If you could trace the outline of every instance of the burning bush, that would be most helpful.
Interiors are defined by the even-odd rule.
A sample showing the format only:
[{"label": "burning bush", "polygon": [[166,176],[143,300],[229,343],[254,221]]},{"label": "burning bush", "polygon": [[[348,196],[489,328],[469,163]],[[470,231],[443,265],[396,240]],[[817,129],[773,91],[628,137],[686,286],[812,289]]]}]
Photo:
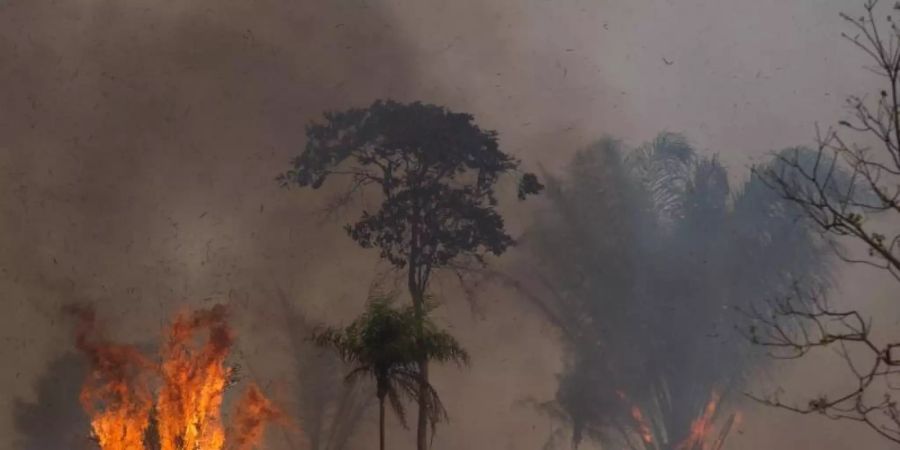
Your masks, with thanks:
[{"label": "burning bush", "polygon": [[92,436],[102,450],[221,450],[225,449],[248,450],[261,444],[265,424],[273,421],[287,424],[286,417],[262,392],[254,383],[248,386],[234,413],[234,424],[226,430],[222,419],[221,408],[225,391],[234,381],[234,368],[227,365],[226,360],[234,341],[233,334],[227,323],[227,312],[224,306],[219,305],[211,309],[178,315],[173,322],[160,355],[162,361],[157,365],[132,346],[109,342],[97,329],[95,311],[84,307],[70,307],[69,311],[79,319],[76,347],[88,357],[91,369],[81,391],[80,400],[91,420]]}]

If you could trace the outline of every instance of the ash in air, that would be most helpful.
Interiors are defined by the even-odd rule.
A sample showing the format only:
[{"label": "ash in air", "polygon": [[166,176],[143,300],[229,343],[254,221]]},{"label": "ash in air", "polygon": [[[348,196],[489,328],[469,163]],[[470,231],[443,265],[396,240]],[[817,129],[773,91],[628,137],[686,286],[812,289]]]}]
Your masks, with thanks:
[{"label": "ash in air", "polygon": [[0,419],[0,449],[197,450],[507,449],[692,450],[894,448],[900,445],[900,412],[894,400],[898,339],[892,293],[900,271],[900,235],[894,215],[900,212],[900,31],[895,23],[898,6],[885,0],[707,1],[381,1],[200,0],[187,4],[109,0],[8,1],[0,5],[0,280],[6,299],[0,321],[3,354],[10,370],[0,372],[7,414]]}]

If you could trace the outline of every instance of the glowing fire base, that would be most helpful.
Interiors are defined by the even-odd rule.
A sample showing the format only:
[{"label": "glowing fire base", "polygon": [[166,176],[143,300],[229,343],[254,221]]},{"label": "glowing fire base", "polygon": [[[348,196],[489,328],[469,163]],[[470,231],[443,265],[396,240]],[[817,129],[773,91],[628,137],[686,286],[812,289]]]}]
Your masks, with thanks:
[{"label": "glowing fire base", "polygon": [[91,369],[80,395],[82,405],[91,418],[92,436],[103,450],[248,450],[260,446],[266,423],[273,421],[286,423],[286,417],[262,393],[256,385],[250,384],[237,404],[231,426],[226,429],[223,425],[221,410],[224,392],[233,381],[234,371],[224,363],[235,339],[226,322],[226,309],[220,305],[211,309],[178,315],[172,323],[166,341],[160,351],[160,363],[153,362],[134,347],[108,342],[96,328],[95,314],[91,309],[80,307],[70,308],[78,316],[77,347],[89,358]]}]

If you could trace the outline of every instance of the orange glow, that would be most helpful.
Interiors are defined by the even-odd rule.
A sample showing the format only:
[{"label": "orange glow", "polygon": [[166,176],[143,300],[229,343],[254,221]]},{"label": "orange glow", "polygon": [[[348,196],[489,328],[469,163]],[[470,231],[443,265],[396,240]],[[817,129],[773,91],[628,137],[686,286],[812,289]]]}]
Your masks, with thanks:
[{"label": "orange glow", "polygon": [[677,446],[675,450],[714,450],[724,444],[724,435],[717,439],[714,435],[715,431],[714,420],[716,411],[720,400],[720,395],[714,391],[700,416],[692,422],[689,436]]},{"label": "orange glow", "polygon": [[[163,349],[161,371],[163,383],[157,402],[157,416],[161,450],[201,449],[222,450],[225,442],[220,410],[224,391],[232,370],[224,364],[233,341],[231,333],[225,322],[225,310],[221,305],[211,310],[179,315],[172,325],[167,344]],[[206,342],[198,348],[194,340],[197,334],[205,330],[208,335]]]},{"label": "orange glow", "polygon": [[[722,425],[721,430],[716,430],[715,422],[716,414],[721,398],[715,390],[700,415],[692,423],[688,437],[674,447],[675,450],[722,450],[726,440],[731,431],[739,426],[741,421],[741,412],[734,412]],[[647,448],[656,448],[654,437],[645,414],[639,407],[631,402],[623,390],[615,390],[617,396],[630,407],[630,414],[636,426],[635,430]]]},{"label": "orange glow", "polygon": [[284,414],[267,398],[256,385],[251,385],[247,390],[239,403],[233,425],[230,431],[229,440],[235,450],[249,450],[259,446],[262,439],[265,426],[267,422],[280,422],[284,425],[289,425]]},{"label": "orange glow", "polygon": [[153,366],[133,347],[108,343],[95,329],[95,313],[87,308],[73,307],[68,310],[79,319],[76,335],[76,347],[88,357],[91,369],[80,393],[80,403],[91,418],[92,435],[103,450],[143,450],[144,435],[149,425],[152,397],[146,373]]},{"label": "orange glow", "polygon": [[[80,318],[77,336],[77,347],[90,358],[91,372],[81,391],[82,405],[91,418],[92,434],[102,450],[145,450],[145,440],[153,416],[161,450],[222,450],[226,448],[226,435],[222,421],[221,408],[225,391],[232,380],[233,371],[225,362],[233,343],[233,335],[226,322],[226,310],[222,305],[210,309],[177,316],[170,329],[167,341],[161,352],[161,365],[153,365],[133,347],[109,343],[97,336],[93,311],[82,307],[70,309]],[[234,424],[229,430],[228,450],[249,450],[261,446],[265,424],[275,420],[286,422],[285,415],[267,399],[256,385],[249,385],[234,414]],[[150,379],[160,380],[158,393],[154,401]]]},{"label": "orange glow", "polygon": [[[651,429],[645,418],[643,413],[637,405],[632,405],[630,409],[631,417],[636,422],[638,433],[645,444],[650,445],[654,442]],[[615,391],[621,400],[628,402],[628,398],[622,390]]]},{"label": "orange glow", "polygon": [[646,422],[640,409],[636,406],[632,406],[631,411],[632,418],[637,422],[639,428],[639,432],[641,437],[645,444],[653,444],[653,438],[649,427]]}]

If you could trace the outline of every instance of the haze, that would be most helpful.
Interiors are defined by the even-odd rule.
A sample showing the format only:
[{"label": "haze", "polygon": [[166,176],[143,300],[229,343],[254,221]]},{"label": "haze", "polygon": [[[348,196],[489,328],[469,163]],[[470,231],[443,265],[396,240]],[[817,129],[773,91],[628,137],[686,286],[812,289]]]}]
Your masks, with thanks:
[{"label": "haze", "polygon": [[[36,400],[36,382],[56,357],[73,351],[71,330],[58,313],[61,305],[77,300],[95,303],[113,335],[129,342],[152,343],[170,316],[184,307],[228,303],[235,309],[240,363],[268,388],[290,391],[297,365],[280,324],[279,298],[286,298],[313,321],[345,322],[359,311],[378,265],[377,252],[359,249],[333,222],[319,214],[324,197],[310,191],[280,189],[274,180],[305,143],[304,125],[325,111],[369,105],[374,99],[420,100],[472,113],[481,127],[498,130],[503,149],[522,159],[525,168],[560,173],[577,150],[608,134],[636,146],[663,131],[683,132],[700,151],[719,154],[733,179],[746,179],[748,166],[775,149],[813,143],[815,123],[833,124],[844,115],[844,96],[877,91],[877,80],[863,69],[864,59],[841,36],[839,12],[860,6],[847,0],[489,0],[485,1],[341,0],[199,0],[188,2],[137,0],[5,0],[0,5],[0,287],[3,298],[0,331],[0,448],[16,448],[15,404]],[[484,292],[474,312],[466,302],[451,302],[439,316],[473,354],[471,370],[438,370],[436,376],[452,420],[435,437],[435,447],[449,449],[491,448],[538,449],[548,431],[549,419],[521,404],[523,398],[552,398],[563,355],[554,330],[512,292],[496,285]],[[891,448],[852,424],[828,423],[750,405],[742,430],[729,449]],[[514,235],[527,227],[532,209],[511,204],[503,207]],[[882,280],[842,271],[849,283],[867,283],[866,292],[885,293]],[[811,362],[785,369],[789,381],[825,369]],[[276,431],[269,438],[269,449],[292,448],[287,437]],[[397,426],[393,442],[413,443]]]}]

